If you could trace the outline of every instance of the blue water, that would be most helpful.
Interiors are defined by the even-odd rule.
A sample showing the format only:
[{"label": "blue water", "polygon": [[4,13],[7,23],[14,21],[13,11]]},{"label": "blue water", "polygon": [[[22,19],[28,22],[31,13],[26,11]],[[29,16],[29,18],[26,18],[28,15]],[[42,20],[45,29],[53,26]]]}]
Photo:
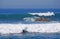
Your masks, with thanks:
[{"label": "blue water", "polygon": [[16,14],[20,13],[18,14],[23,14],[26,13],[24,14],[31,12],[49,12],[47,11],[54,12],[60,12],[60,9],[0,9],[0,13],[2,13],[13,14],[13,13],[15,14],[18,13]]},{"label": "blue water", "polygon": [[0,36],[0,39],[60,39],[60,33],[48,33],[50,34],[46,33],[29,33],[25,34],[16,34],[6,35]]},{"label": "blue water", "polygon": [[[32,17],[32,15],[27,14],[30,12],[48,12],[48,11],[56,13],[55,14],[55,16],[48,16],[44,18],[50,18],[51,21],[60,21],[60,9],[0,9],[0,24],[3,23],[23,23],[21,22],[25,23],[29,23],[30,22],[25,22],[23,19],[23,18],[28,17]],[[51,34],[46,33],[48,34],[44,33],[45,34],[39,33],[29,33],[25,34],[16,34],[12,35],[14,34],[4,35],[0,35],[0,39],[60,39],[60,33],[49,33]],[[35,23],[34,21],[33,23]],[[43,16],[42,15],[42,17],[43,17]],[[37,23],[37,22],[36,21],[36,23]],[[40,21],[40,23],[41,23],[41,22]]]}]

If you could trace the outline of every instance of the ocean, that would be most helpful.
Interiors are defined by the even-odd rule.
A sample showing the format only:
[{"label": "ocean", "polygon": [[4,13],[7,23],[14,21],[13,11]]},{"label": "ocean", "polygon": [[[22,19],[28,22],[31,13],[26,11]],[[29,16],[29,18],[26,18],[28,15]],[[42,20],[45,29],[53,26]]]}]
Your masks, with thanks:
[{"label": "ocean", "polygon": [[[0,39],[60,39],[60,9],[0,9]],[[49,14],[50,12],[53,12],[55,14],[51,16],[46,16],[46,14],[45,14],[45,16],[44,15],[40,16],[42,13],[48,13],[48,15],[51,15]],[[35,21],[36,18],[46,18],[46,19],[49,19],[47,21],[44,21],[42,20],[42,21],[39,20],[39,21]],[[34,15],[29,13],[37,13],[36,15]],[[23,32],[23,30],[26,30],[26,33]],[[38,13],[41,13],[39,16]],[[23,33],[22,32],[23,32]]]}]

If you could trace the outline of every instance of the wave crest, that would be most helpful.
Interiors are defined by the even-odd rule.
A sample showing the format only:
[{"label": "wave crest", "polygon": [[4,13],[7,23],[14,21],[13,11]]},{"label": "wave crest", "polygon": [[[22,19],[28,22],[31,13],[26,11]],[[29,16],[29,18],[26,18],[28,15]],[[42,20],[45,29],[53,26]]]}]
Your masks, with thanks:
[{"label": "wave crest", "polygon": [[28,13],[32,15],[44,16],[50,16],[55,15],[54,12],[48,12],[44,13]]}]

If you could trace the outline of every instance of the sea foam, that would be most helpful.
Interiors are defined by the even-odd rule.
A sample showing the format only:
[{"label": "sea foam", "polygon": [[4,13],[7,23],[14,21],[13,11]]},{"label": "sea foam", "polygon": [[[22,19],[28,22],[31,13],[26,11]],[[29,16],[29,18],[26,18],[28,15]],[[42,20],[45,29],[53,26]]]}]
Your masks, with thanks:
[{"label": "sea foam", "polygon": [[60,23],[52,23],[40,24],[20,24],[22,23],[14,24],[9,24],[5,23],[7,24],[0,24],[0,34],[4,34],[15,33],[21,33],[23,29],[28,28],[26,30],[29,32],[34,32],[47,33],[51,33],[60,32]]},{"label": "sea foam", "polygon": [[44,16],[50,16],[55,15],[54,12],[50,12],[42,13],[38,13],[34,12],[36,13],[28,13],[32,15]]}]

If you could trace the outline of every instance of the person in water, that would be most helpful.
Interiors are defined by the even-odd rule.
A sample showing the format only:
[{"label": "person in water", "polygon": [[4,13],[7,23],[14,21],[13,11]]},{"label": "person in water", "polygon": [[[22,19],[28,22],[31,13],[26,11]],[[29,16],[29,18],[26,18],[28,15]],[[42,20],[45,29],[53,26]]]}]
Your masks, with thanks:
[{"label": "person in water", "polygon": [[24,33],[28,33],[27,28],[26,28],[22,30],[23,35]]},{"label": "person in water", "polygon": [[29,31],[23,30],[22,29],[22,33],[27,33]]}]

